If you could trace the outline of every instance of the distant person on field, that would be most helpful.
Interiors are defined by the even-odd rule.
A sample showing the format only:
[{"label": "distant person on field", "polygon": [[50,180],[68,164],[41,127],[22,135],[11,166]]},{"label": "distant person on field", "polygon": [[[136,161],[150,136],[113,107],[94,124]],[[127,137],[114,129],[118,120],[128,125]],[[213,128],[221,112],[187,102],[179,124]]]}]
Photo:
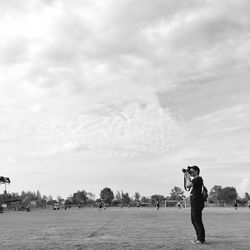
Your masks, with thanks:
[{"label": "distant person on field", "polygon": [[237,210],[238,206],[238,203],[236,199],[235,198],[234,205],[235,210]]},{"label": "distant person on field", "polygon": [[186,188],[191,188],[190,198],[191,206],[191,220],[195,230],[197,236],[197,240],[190,241],[194,244],[201,244],[205,243],[205,231],[204,226],[202,220],[202,211],[204,207],[204,200],[202,196],[203,181],[202,177],[199,176],[200,170],[198,166],[189,166],[187,171],[182,171],[184,172],[185,182]]},{"label": "distant person on field", "polygon": [[138,200],[136,201],[137,207],[138,208],[140,208],[140,201]]},{"label": "distant person on field", "polygon": [[248,204],[247,202],[248,205],[249,210],[250,208],[250,200],[248,200]]},{"label": "distant person on field", "polygon": [[30,207],[31,206],[27,205],[26,210],[27,212],[31,212]]},{"label": "distant person on field", "polygon": [[181,206],[180,201],[179,200],[177,204],[178,208],[179,210]]},{"label": "distant person on field", "polygon": [[98,205],[98,210],[101,211],[103,205],[101,200],[100,202],[99,200]]},{"label": "distant person on field", "polygon": [[160,204],[159,199],[156,199],[156,205],[158,211],[160,207]]}]

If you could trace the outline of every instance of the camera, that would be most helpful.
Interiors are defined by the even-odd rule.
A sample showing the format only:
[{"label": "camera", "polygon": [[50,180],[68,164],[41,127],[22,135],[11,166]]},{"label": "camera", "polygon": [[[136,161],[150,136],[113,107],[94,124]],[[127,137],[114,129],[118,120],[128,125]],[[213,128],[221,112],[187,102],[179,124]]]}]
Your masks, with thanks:
[{"label": "camera", "polygon": [[191,176],[191,171],[192,167],[190,166],[188,166],[187,169],[182,169],[182,172],[184,173],[188,172]]}]

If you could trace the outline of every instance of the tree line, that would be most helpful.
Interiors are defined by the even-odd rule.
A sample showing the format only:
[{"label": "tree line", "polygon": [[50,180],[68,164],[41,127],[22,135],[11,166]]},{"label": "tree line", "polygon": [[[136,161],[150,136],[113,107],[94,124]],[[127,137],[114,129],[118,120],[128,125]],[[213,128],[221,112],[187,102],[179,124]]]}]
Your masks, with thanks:
[{"label": "tree line", "polygon": [[[171,190],[168,196],[165,196],[160,194],[156,194],[149,196],[142,196],[139,192],[135,192],[131,197],[128,192],[118,191],[114,193],[111,188],[107,187],[103,188],[100,192],[100,194],[97,198],[93,193],[82,190],[78,190],[74,194],[67,198],[63,198],[59,196],[55,199],[50,195],[41,195],[39,191],[34,192],[28,191],[29,192],[22,191],[21,194],[15,193],[0,194],[0,203],[6,202],[17,201],[17,199],[22,206],[27,206],[27,204],[35,204],[36,207],[45,207],[49,205],[56,203],[64,204],[68,206],[95,206],[98,201],[102,201],[104,203],[109,206],[133,206],[139,201],[141,205],[150,206],[154,206],[157,199],[162,206],[166,201],[189,201],[189,197],[186,197],[183,190],[179,187],[175,186]],[[210,190],[208,198],[208,203],[216,205],[233,204],[236,199],[239,203],[246,203],[250,198],[249,193],[245,193],[244,197],[239,196],[235,187],[224,187],[216,185]]]}]

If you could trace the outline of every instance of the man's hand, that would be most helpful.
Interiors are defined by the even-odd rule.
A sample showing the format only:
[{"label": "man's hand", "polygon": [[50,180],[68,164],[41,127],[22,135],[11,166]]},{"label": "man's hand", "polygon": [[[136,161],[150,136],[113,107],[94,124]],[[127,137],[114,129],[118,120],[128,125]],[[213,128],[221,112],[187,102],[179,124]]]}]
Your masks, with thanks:
[{"label": "man's hand", "polygon": [[192,188],[193,184],[191,180],[191,177],[189,173],[185,173],[186,185],[189,189],[191,186]]}]

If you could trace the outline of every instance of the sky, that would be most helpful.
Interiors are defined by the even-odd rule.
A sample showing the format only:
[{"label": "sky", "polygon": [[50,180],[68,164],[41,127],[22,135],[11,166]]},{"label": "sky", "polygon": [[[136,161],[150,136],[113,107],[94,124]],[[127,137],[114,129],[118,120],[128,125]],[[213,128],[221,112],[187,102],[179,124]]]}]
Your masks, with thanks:
[{"label": "sky", "polygon": [[[145,196],[156,194],[168,196],[174,185],[183,188],[183,176],[181,169],[191,165],[199,165],[206,186],[210,190],[214,185],[235,186],[240,196],[250,191],[250,57],[250,2],[246,0],[193,0],[153,0],[74,0],[70,1],[56,0],[0,1],[0,176],[9,176],[12,182],[7,188],[9,192],[33,191],[40,190],[41,194],[66,197],[79,190],[95,193],[97,199],[103,187],[109,187],[115,192],[119,191],[128,192],[132,197],[136,191]],[[5,188],[1,184],[0,193]]]}]

